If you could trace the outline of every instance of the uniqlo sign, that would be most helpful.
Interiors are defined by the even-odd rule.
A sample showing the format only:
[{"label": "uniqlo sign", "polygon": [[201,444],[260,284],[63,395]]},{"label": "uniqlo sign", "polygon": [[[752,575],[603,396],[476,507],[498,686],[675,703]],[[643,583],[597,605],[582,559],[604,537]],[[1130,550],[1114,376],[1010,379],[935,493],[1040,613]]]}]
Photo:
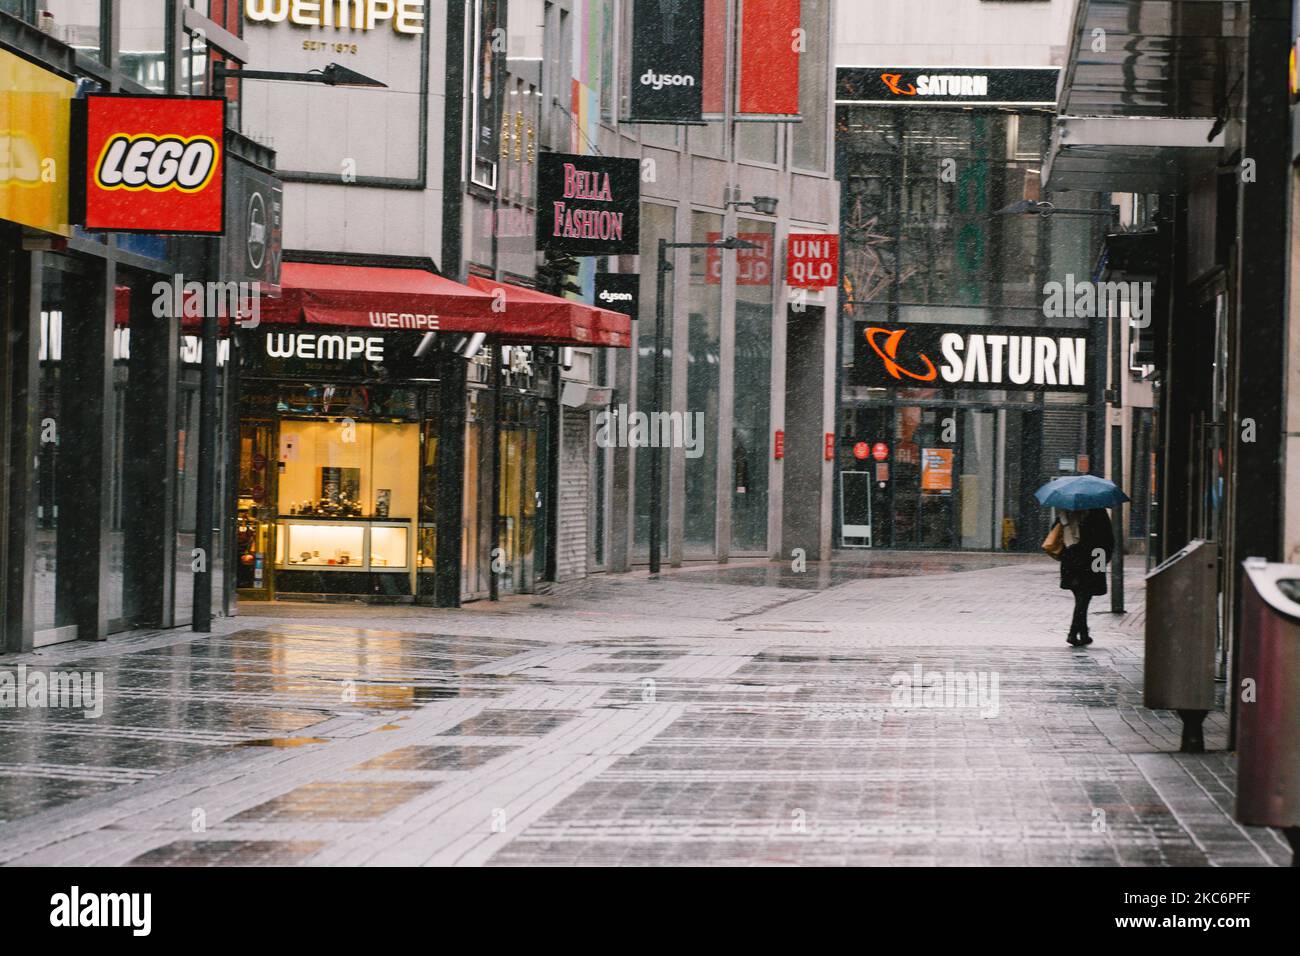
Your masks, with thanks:
[{"label": "uniqlo sign", "polygon": [[838,236],[834,234],[791,234],[787,240],[787,259],[786,282],[790,287],[816,289],[837,286],[838,248]]},{"label": "uniqlo sign", "polygon": [[86,230],[158,233],[221,234],[224,230],[224,154],[225,102],[222,98],[107,94],[91,94],[77,104],[84,118],[74,125],[82,140],[74,154],[85,158],[84,176],[78,175],[77,203],[81,213],[80,220]]}]

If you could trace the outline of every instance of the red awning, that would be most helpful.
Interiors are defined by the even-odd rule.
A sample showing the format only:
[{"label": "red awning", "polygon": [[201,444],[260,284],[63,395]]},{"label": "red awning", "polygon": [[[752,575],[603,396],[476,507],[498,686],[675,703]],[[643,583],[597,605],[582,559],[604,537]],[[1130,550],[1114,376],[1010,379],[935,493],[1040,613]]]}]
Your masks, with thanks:
[{"label": "red awning", "polygon": [[504,298],[504,310],[498,313],[504,327],[498,333],[503,341],[574,346],[626,347],[630,345],[630,319],[624,315],[544,293],[537,290],[474,276],[469,277],[469,287],[489,294],[499,301],[498,291]]},{"label": "red awning", "polygon": [[309,322],[396,330],[477,332],[500,317],[493,312],[493,297],[423,269],[289,262],[282,263],[281,297],[263,299],[261,309],[264,322],[295,322],[302,318]]},{"label": "red awning", "polygon": [[282,263],[281,296],[260,298],[260,322],[275,324],[307,324],[357,327],[390,331],[441,331],[491,334],[506,343],[575,346],[627,347],[630,343],[630,319],[622,314],[553,296],[524,287],[471,276],[467,286],[420,268],[288,262]]}]

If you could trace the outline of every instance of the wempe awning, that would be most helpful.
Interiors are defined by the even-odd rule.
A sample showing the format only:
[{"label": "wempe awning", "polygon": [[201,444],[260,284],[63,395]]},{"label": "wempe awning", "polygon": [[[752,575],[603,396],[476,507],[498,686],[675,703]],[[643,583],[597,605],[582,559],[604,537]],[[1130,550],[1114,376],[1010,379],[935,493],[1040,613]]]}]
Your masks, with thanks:
[{"label": "wempe awning", "polygon": [[517,286],[472,276],[466,286],[424,268],[285,261],[282,266],[281,297],[261,300],[261,320],[272,323],[295,323],[430,332],[487,333],[506,343],[622,347],[630,344],[630,320],[623,315]]}]

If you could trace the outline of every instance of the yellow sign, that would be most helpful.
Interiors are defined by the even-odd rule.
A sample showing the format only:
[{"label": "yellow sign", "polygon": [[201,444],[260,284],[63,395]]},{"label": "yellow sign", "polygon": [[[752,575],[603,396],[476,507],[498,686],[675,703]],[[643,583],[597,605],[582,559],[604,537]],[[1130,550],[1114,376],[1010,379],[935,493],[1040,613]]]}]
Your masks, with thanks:
[{"label": "yellow sign", "polygon": [[0,218],[64,236],[69,235],[69,147],[70,103],[76,89],[73,83],[4,50],[0,50]]}]

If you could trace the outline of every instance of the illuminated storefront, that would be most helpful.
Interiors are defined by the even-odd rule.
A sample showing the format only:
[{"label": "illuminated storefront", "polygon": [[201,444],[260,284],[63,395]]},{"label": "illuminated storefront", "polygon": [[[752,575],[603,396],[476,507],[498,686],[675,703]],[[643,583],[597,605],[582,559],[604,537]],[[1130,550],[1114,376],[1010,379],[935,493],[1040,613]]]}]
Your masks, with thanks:
[{"label": "illuminated storefront", "polygon": [[[219,53],[240,53],[241,41],[180,0],[170,2],[179,28],[169,51],[167,4],[2,1],[0,9],[0,271],[5,280],[0,305],[0,407],[0,443],[7,465],[0,473],[0,647],[14,653],[73,639],[98,640],[117,630],[190,624],[195,615],[195,567],[203,566],[217,614],[229,609],[234,583],[226,578],[229,515],[217,511],[211,549],[196,557],[197,495],[201,471],[197,322],[157,307],[159,282],[259,279],[231,266],[233,254],[249,245],[270,257],[273,241],[270,205],[255,211],[256,229],[231,213],[252,200],[236,168],[271,179],[275,154],[225,127],[218,101],[195,98],[211,92],[206,67]],[[96,101],[133,112],[117,115],[105,138],[124,131],[139,155],[191,121],[184,114],[206,102],[204,145],[191,151],[186,182],[123,183],[106,206],[92,188],[96,170],[113,180],[113,148],[89,154]],[[230,412],[218,406],[214,419],[217,447],[206,467],[219,493],[225,484],[221,441]],[[217,348],[217,401],[228,397],[228,337]],[[69,188],[87,171],[84,199]],[[154,170],[180,172],[160,155]],[[223,239],[194,240],[186,234],[200,230]],[[202,35],[205,47],[191,57],[190,41]],[[73,154],[75,140],[88,154]]]},{"label": "illuminated storefront", "polygon": [[1040,190],[1039,175],[1049,141],[1056,69],[896,69],[841,66],[837,92],[837,168],[843,187],[839,422],[837,429],[836,546],[1032,551],[1042,538],[1044,515],[1031,496],[1040,484],[1063,473],[1099,471],[1103,437],[1100,404],[1105,376],[1104,309],[1055,308],[1050,288],[1090,280],[1105,214],[1063,216],[1019,215],[1015,204],[1056,198],[1061,206],[1093,205],[1091,196],[1067,203]]}]

